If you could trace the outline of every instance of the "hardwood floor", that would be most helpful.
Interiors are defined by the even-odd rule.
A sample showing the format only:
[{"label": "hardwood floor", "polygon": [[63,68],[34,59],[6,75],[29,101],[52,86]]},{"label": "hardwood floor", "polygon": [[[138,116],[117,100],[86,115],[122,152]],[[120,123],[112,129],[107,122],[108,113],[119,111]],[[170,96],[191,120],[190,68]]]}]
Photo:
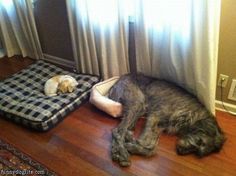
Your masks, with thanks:
[{"label": "hardwood floor", "polygon": [[[162,135],[159,140],[157,155],[153,157],[148,158],[137,156],[131,156],[132,165],[127,168],[122,168],[112,161],[110,157],[110,152],[111,130],[119,123],[119,119],[114,119],[102,112],[98,110],[89,103],[85,104],[70,114],[56,127],[48,132],[41,133],[29,130],[13,123],[0,118],[0,138],[8,142],[59,174],[64,176],[107,175],[124,176],[122,175],[159,176],[197,176],[201,175],[205,176],[209,175],[216,176],[231,176],[236,175],[236,118],[229,115],[223,112],[217,112],[217,118],[220,125],[226,133],[227,140],[223,148],[219,153],[213,154],[204,158],[200,159],[192,155],[184,156],[178,156],[175,152],[175,143],[177,138],[173,136]],[[4,78],[28,65],[33,60],[27,59],[9,59],[5,58],[0,60],[0,79]],[[143,120],[138,121],[138,130],[143,126]]]},{"label": "hardwood floor", "polygon": [[20,56],[13,56],[15,57],[8,58],[6,57],[0,58],[0,80],[5,79],[7,77],[8,77],[14,73],[15,73],[26,67],[30,64],[34,62],[35,61],[29,58],[23,58]]}]

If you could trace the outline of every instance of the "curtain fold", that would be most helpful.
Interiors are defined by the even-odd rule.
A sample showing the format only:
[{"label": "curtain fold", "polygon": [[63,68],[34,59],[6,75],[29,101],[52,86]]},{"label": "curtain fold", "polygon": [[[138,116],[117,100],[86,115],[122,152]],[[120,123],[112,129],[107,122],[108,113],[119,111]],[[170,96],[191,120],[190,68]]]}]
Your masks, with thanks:
[{"label": "curtain fold", "polygon": [[73,48],[73,52],[76,63],[77,70],[83,73],[87,73],[96,74],[101,76],[105,79],[117,75],[121,75],[129,72],[128,51],[128,16],[124,15],[125,1],[123,0],[103,0],[99,1],[85,0],[67,0],[67,8],[69,20]]},{"label": "curtain fold", "polygon": [[195,94],[204,105],[213,113],[215,113],[215,100],[218,48],[220,13],[221,0],[197,0],[183,0],[179,1],[175,0],[158,0],[152,1],[138,0],[135,7],[134,22],[135,20],[135,37],[137,64],[137,70],[146,74],[174,82]]},{"label": "curtain fold", "polygon": [[33,9],[31,0],[0,0],[0,33],[5,52],[9,58],[14,55],[18,55],[28,56],[35,59],[39,59],[43,57],[40,42],[38,36],[36,27],[33,14]]}]

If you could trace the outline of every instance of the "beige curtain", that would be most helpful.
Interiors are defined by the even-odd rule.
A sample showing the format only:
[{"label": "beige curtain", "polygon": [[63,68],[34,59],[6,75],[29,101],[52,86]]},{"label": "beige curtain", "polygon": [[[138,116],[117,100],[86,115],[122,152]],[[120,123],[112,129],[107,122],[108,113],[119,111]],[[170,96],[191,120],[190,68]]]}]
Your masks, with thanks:
[{"label": "beige curtain", "polygon": [[215,99],[217,60],[220,16],[220,0],[164,0],[156,0],[150,1],[142,0],[138,0],[136,5],[135,14],[135,30],[136,44],[137,66],[138,71],[140,71],[152,76],[166,79],[176,83],[192,92],[196,94],[200,101],[205,104],[208,109],[213,113],[215,113]]},{"label": "beige curtain", "polygon": [[72,39],[74,57],[76,61],[76,65],[79,72],[86,73],[101,75],[105,79],[117,75],[121,75],[129,72],[128,51],[128,17],[124,13],[123,8],[125,5],[125,0],[103,0],[99,1],[87,0],[67,0],[67,8]]},{"label": "beige curtain", "polygon": [[19,55],[28,56],[32,58],[38,59],[42,58],[42,52],[38,36],[34,19],[31,0],[0,0],[0,33],[2,40],[3,46],[7,56]]},{"label": "beige curtain", "polygon": [[120,75],[129,71],[127,46],[128,34],[128,17],[134,23],[135,33],[135,44],[137,60],[137,70],[151,76],[162,78],[176,83],[194,93],[207,108],[214,114],[215,108],[215,98],[216,76],[219,30],[220,12],[220,8],[221,0],[136,0],[102,0],[98,1],[90,0],[68,0],[67,5],[73,46],[74,56],[77,62],[77,66],[78,70],[86,73],[93,73],[102,75],[104,79],[115,75]]}]

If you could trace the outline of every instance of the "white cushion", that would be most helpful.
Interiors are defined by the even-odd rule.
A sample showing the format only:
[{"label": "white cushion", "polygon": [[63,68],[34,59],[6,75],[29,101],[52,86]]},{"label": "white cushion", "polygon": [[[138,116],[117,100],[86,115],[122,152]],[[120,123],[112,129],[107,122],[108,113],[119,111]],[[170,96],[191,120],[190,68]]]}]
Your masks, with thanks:
[{"label": "white cushion", "polygon": [[122,104],[118,102],[112,100],[108,98],[108,93],[110,89],[119,79],[119,78],[120,77],[116,76],[99,83],[95,84],[92,89],[89,101],[99,109],[116,118],[116,117],[120,117],[122,113]]}]

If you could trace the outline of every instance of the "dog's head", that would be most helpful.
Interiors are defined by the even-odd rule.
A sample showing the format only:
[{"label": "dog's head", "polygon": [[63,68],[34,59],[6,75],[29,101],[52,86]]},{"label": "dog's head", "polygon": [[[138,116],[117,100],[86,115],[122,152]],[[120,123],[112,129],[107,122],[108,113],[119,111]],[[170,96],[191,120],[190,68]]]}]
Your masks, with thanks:
[{"label": "dog's head", "polygon": [[65,93],[70,93],[74,91],[76,86],[73,84],[72,83],[72,82],[68,80],[66,80],[62,81],[60,84],[59,82],[58,88],[58,92]]},{"label": "dog's head", "polygon": [[226,139],[223,132],[222,131],[214,118],[209,118],[205,120],[202,120],[199,124],[198,122],[193,130],[188,134],[182,136],[178,142],[176,146],[177,153],[181,155],[183,155],[191,153],[195,153],[197,156],[202,157],[207,155],[213,152],[219,152],[222,147]]},{"label": "dog's head", "polygon": [[176,147],[177,153],[181,155],[183,155],[191,153],[195,153],[197,156],[202,157],[207,155],[213,152],[218,152],[221,148],[222,147],[225,140],[224,136],[221,134],[219,135],[218,135],[214,138],[204,135],[198,135],[186,136],[180,139],[177,144]]}]

